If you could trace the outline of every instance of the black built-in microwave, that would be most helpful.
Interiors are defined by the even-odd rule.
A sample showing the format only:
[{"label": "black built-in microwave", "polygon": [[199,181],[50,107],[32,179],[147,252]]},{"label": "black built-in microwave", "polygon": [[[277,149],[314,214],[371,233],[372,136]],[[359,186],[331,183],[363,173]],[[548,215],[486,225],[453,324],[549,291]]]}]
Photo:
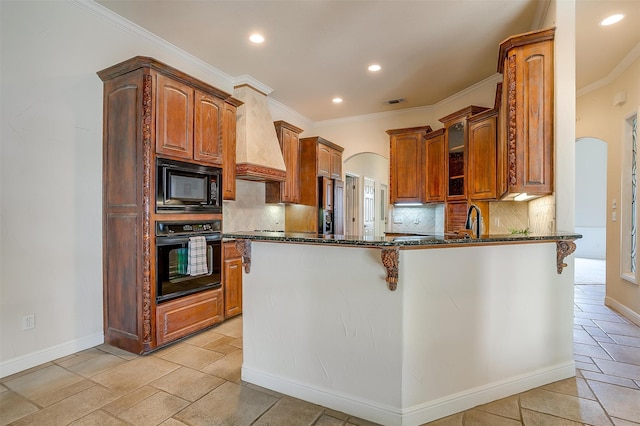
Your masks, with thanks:
[{"label": "black built-in microwave", "polygon": [[174,213],[185,212],[195,212],[222,213],[222,168],[207,166],[162,158],[157,158],[156,189],[156,212],[170,212]]}]

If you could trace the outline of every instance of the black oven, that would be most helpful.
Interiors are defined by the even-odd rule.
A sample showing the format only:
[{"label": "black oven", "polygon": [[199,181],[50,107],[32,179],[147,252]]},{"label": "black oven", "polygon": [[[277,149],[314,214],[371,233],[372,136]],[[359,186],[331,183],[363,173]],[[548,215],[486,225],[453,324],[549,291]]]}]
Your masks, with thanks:
[{"label": "black oven", "polygon": [[160,213],[165,212],[195,212],[222,213],[222,168],[206,166],[161,158],[157,158],[156,185],[156,211]]},{"label": "black oven", "polygon": [[180,297],[202,291],[221,287],[222,241],[222,221],[217,220],[202,222],[156,222],[156,302],[160,303]]}]

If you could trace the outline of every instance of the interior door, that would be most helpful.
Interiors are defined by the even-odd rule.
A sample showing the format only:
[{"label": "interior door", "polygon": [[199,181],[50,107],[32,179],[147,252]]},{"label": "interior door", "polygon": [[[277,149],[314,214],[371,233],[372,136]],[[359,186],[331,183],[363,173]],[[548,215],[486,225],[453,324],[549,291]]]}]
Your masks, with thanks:
[{"label": "interior door", "polygon": [[374,236],[375,232],[375,181],[371,179],[364,177],[364,197],[363,204],[364,208],[363,223],[364,236]]},{"label": "interior door", "polygon": [[359,235],[358,216],[359,218],[358,193],[358,178],[351,175],[345,175],[345,182],[345,235]]}]

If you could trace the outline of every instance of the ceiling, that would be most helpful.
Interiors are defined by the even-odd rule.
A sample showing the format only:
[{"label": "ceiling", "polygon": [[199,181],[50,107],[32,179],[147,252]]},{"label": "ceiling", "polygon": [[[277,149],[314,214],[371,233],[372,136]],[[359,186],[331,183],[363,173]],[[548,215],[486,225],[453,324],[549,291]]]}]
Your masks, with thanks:
[{"label": "ceiling", "polygon": [[[233,77],[248,75],[273,89],[270,97],[314,121],[320,121],[434,104],[496,73],[499,43],[511,35],[538,29],[549,4],[548,0],[204,0],[96,0],[103,6]],[[577,90],[606,77],[640,41],[640,0],[576,0],[576,44]],[[626,14],[624,21],[610,27],[599,27],[598,22],[612,12]],[[254,30],[262,33],[266,40],[261,46],[249,42],[248,37]],[[383,69],[375,74],[366,69],[372,63],[379,63]],[[343,104],[332,104],[333,97],[344,98]],[[390,105],[384,101],[404,99],[401,103]]]}]

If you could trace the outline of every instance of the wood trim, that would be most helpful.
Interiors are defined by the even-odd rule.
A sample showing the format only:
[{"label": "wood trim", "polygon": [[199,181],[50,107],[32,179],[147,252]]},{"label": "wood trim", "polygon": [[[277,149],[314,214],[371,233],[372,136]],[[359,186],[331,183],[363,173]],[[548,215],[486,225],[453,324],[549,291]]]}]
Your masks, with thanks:
[{"label": "wood trim", "polygon": [[251,261],[251,240],[245,239],[237,239],[235,243],[236,248],[240,253],[242,257],[242,263],[245,271],[248,275],[250,273]]},{"label": "wood trim", "polygon": [[557,273],[561,274],[563,270],[567,265],[564,261],[565,258],[571,254],[576,250],[576,243],[572,240],[565,240],[556,242],[557,250]]},{"label": "wood trim", "polygon": [[381,248],[381,257],[383,265],[386,270],[386,279],[387,285],[390,291],[395,291],[397,288],[398,276],[399,254],[399,247],[393,247],[391,248]]},{"label": "wood trim", "polygon": [[555,31],[555,27],[543,30],[534,31],[512,36],[503,41],[500,45],[498,60],[498,66],[497,70],[499,73],[503,73],[504,67],[504,60],[511,49],[528,44],[551,40],[554,40]]},{"label": "wood trim", "polygon": [[255,164],[251,163],[238,163],[236,166],[236,178],[241,179],[257,181],[273,181],[284,182],[286,179],[286,171]]},{"label": "wood trim", "polygon": [[142,131],[143,139],[143,183],[142,190],[143,194],[142,205],[142,251],[143,273],[142,288],[143,302],[142,306],[143,344],[145,353],[152,349],[152,318],[151,311],[152,307],[151,296],[151,236],[152,232],[150,220],[152,192],[151,185],[151,177],[153,173],[153,158],[151,129],[152,119],[152,97],[153,77],[146,73],[143,77]]},{"label": "wood trim", "polygon": [[396,129],[392,129],[386,130],[386,133],[391,136],[392,135],[411,133],[427,132],[426,133],[432,132],[432,130],[431,126],[427,125],[428,126],[422,126],[407,128]]}]

